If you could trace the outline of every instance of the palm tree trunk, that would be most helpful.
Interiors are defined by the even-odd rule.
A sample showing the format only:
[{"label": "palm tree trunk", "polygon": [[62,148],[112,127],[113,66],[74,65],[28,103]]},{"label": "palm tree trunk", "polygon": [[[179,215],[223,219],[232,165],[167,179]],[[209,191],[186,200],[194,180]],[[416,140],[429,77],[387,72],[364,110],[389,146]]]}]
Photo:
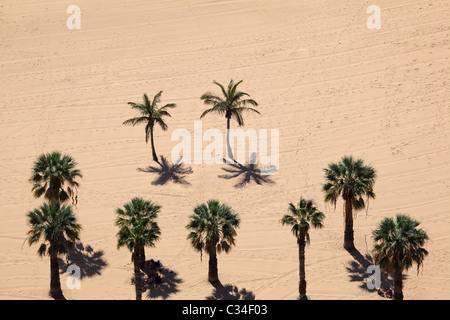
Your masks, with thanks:
[{"label": "palm tree trunk", "polygon": [[305,245],[306,247],[305,235],[304,233],[300,233],[300,235],[298,239],[299,259],[299,299],[302,300],[307,300],[306,291],[305,267]]},{"label": "palm tree trunk", "polygon": [[51,272],[50,293],[51,296],[54,297],[62,296],[62,293],[60,281],[59,268],[57,256],[56,255],[50,257]]},{"label": "palm tree trunk", "polygon": [[46,192],[46,198],[51,202],[59,201],[59,192],[61,188],[61,183],[59,179],[57,178],[53,178],[55,179],[51,179],[48,190]]},{"label": "palm tree trunk", "polygon": [[140,257],[140,265],[144,263],[146,258],[145,255],[145,247],[142,247],[140,250],[139,259]]},{"label": "palm tree trunk", "polygon": [[209,255],[209,265],[208,280],[212,283],[218,281],[218,266],[216,250],[215,247]]},{"label": "palm tree trunk", "polygon": [[402,283],[402,273],[400,272],[395,271],[394,276],[394,300],[403,300]]},{"label": "palm tree trunk", "polygon": [[353,214],[352,209],[353,211],[352,203],[350,199],[346,200],[345,201],[345,222],[344,243],[344,248],[347,250],[353,250],[355,249],[354,242],[353,219]]},{"label": "palm tree trunk", "polygon": [[228,155],[230,159],[234,160],[234,158],[230,143],[230,136],[229,138],[230,132],[230,126],[231,112],[229,115],[228,111],[226,115],[227,121],[227,155]]},{"label": "palm tree trunk", "polygon": [[141,272],[139,266],[139,259],[135,259],[134,264],[135,282],[135,288],[136,296],[136,300],[142,300],[142,285]]},{"label": "palm tree trunk", "polygon": [[154,144],[154,142],[153,127],[152,125],[150,129],[151,139],[151,143],[153,159],[155,162],[159,162],[158,159],[155,149]]}]

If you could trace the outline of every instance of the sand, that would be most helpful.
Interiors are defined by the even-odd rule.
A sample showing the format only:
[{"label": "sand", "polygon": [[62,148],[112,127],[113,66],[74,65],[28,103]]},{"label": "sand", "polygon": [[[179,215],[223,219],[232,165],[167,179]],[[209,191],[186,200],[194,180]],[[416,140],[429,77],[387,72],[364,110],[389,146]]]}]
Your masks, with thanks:
[{"label": "sand", "polygon": [[[115,210],[136,195],[163,205],[159,220],[163,239],[147,251],[147,257],[159,259],[172,271],[161,288],[143,297],[155,299],[249,298],[264,299],[295,299],[298,295],[298,252],[295,237],[278,221],[287,211],[288,203],[298,201],[300,196],[314,199],[326,216],[324,230],[311,230],[311,244],[306,250],[307,295],[312,299],[382,299],[365,287],[372,243],[371,232],[382,218],[404,213],[421,221],[431,240],[426,247],[430,252],[419,274],[411,268],[404,283],[404,299],[449,299],[450,148],[449,59],[450,4],[444,0],[416,1],[365,1],[247,0],[78,1],[3,0],[0,5],[0,119],[1,123],[0,190],[0,299],[48,299],[50,267],[48,258],[38,258],[36,248],[24,244],[27,228],[25,214],[44,202],[33,198],[28,181],[33,161],[42,153],[57,150],[73,156],[84,176],[80,183],[76,213],[83,228],[78,261],[84,271],[80,290],[66,288],[67,273],[60,276],[66,299],[135,299],[130,280],[133,270],[128,249],[116,249]],[[144,92],[152,96],[163,89],[162,103],[176,103],[166,133],[157,128],[155,139],[157,153],[169,158],[174,144],[170,134],[181,127],[191,132],[204,107],[199,98],[205,91],[216,90],[213,79],[225,84],[231,79],[245,79],[240,88],[259,102],[262,116],[247,114],[244,128],[280,130],[280,172],[257,184],[254,179],[241,188],[235,186],[242,178],[223,179],[227,165],[190,164],[191,171],[173,181],[156,173],[138,171],[153,166],[150,145],[144,142],[144,128],[122,126],[123,121],[136,115],[126,102],[140,102]],[[377,169],[376,199],[370,202],[369,213],[359,212],[355,221],[355,244],[359,253],[353,256],[342,248],[343,236],[342,202],[335,208],[324,204],[321,186],[324,181],[322,169],[347,154],[362,158]],[[194,206],[213,197],[230,205],[242,218],[235,249],[219,256],[219,275],[223,287],[214,288],[207,280],[207,260],[190,248],[185,227]],[[81,30],[68,30],[66,8],[73,3],[81,7]],[[381,30],[366,28],[367,8],[371,3],[381,7]],[[226,130],[225,118],[210,115],[203,120],[203,127]]]}]

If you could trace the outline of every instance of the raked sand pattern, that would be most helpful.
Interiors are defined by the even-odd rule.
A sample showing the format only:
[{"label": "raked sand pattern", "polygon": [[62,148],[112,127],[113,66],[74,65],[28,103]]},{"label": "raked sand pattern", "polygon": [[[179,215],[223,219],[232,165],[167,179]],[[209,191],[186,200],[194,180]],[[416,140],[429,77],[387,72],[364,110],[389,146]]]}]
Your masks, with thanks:
[{"label": "raked sand pattern", "polygon": [[[163,239],[147,251],[147,257],[158,259],[173,271],[165,285],[145,298],[166,299],[245,298],[268,299],[295,299],[298,295],[298,251],[294,236],[278,222],[291,202],[297,202],[301,195],[315,200],[326,216],[324,229],[311,231],[311,245],[306,250],[306,275],[309,299],[383,299],[365,287],[369,254],[372,247],[371,232],[382,218],[403,212],[419,220],[431,239],[426,248],[430,252],[421,271],[409,270],[404,285],[404,299],[450,299],[450,291],[450,47],[450,3],[444,0],[414,1],[249,0],[69,1],[4,0],[0,4],[0,175],[3,181],[0,194],[0,299],[48,299],[49,259],[36,256],[37,247],[24,244],[27,228],[25,214],[43,202],[32,197],[29,179],[33,161],[42,153],[58,150],[74,157],[84,177],[80,181],[76,213],[83,228],[81,237],[84,266],[81,290],[67,290],[65,273],[60,278],[66,299],[134,299],[134,288],[129,284],[133,269],[128,250],[116,248],[115,210],[136,195],[163,205],[158,219]],[[226,180],[226,165],[192,164],[174,180],[147,169],[153,165],[150,144],[145,144],[143,127],[126,127],[121,122],[135,115],[126,102],[141,101],[143,92],[153,95],[163,89],[162,101],[179,105],[167,120],[169,131],[155,130],[157,153],[169,159],[174,143],[170,133],[179,127],[191,130],[205,107],[199,98],[204,92],[217,89],[211,81],[226,83],[231,79],[245,79],[240,88],[258,101],[262,116],[247,114],[244,128],[280,129],[280,171],[257,184],[253,178],[244,187],[236,187],[246,174]],[[355,244],[361,255],[352,256],[342,248],[343,233],[342,202],[335,209],[322,201],[323,168],[348,153],[377,168],[376,199],[371,201],[368,213],[360,211],[355,221]],[[235,246],[229,255],[219,255],[219,275],[224,288],[217,290],[206,280],[208,262],[189,246],[185,226],[194,206],[212,197],[228,204],[243,218]],[[81,30],[68,30],[66,8],[74,3],[81,8]],[[373,3],[381,8],[381,30],[368,30],[366,8]],[[203,127],[225,129],[225,118],[215,116],[203,118]]]}]

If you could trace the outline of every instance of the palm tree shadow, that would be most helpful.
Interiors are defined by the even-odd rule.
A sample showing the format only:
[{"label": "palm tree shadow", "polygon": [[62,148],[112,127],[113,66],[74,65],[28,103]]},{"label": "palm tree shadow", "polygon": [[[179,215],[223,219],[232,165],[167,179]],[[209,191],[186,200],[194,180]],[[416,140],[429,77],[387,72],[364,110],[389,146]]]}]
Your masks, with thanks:
[{"label": "palm tree shadow", "polygon": [[[364,256],[356,249],[347,251],[353,256],[354,260],[350,261],[349,264],[346,268],[352,282],[359,282],[361,283],[359,287],[363,290],[367,291],[372,292],[376,291],[376,288],[372,289],[369,289],[367,282],[370,276],[375,274],[373,271],[371,272],[368,271],[369,266],[374,265],[373,259],[371,255],[367,253]],[[380,272],[380,288],[393,287],[393,280],[389,279],[388,272]],[[406,279],[406,275],[403,275],[403,279]],[[374,286],[375,288],[375,282],[373,281]]]},{"label": "palm tree shadow", "polygon": [[147,292],[147,298],[161,298],[165,300],[171,295],[179,292],[178,285],[184,281],[178,277],[178,273],[172,270],[165,268],[163,268],[158,271],[161,277],[161,283],[157,284],[151,284],[146,286]]},{"label": "palm tree shadow", "polygon": [[248,291],[244,288],[240,289],[240,290],[235,286],[228,284],[223,286],[220,281],[212,283],[214,290],[211,296],[206,297],[206,300],[255,300],[255,296],[252,291]]},{"label": "palm tree shadow", "polygon": [[109,264],[103,259],[104,254],[103,250],[95,251],[89,244],[85,247],[82,243],[78,243],[73,251],[68,254],[66,261],[64,261],[60,258],[58,258],[61,273],[66,273],[69,266],[74,264],[80,268],[81,278],[86,277],[92,277],[101,274],[101,270]]},{"label": "palm tree shadow", "polygon": [[149,166],[146,168],[138,168],[138,171],[142,172],[151,173],[155,173],[159,175],[158,178],[151,183],[153,185],[164,185],[168,182],[171,181],[175,183],[186,185],[190,185],[190,183],[185,179],[186,175],[194,173],[191,167],[186,167],[182,161],[182,157],[180,157],[176,163],[171,165],[165,157],[161,155],[161,162],[158,162],[160,167],[154,166]]},{"label": "palm tree shadow", "polygon": [[[243,187],[249,183],[253,181],[258,185],[262,185],[263,183],[270,184],[276,183],[267,175],[263,174],[261,170],[256,163],[256,152],[251,155],[250,163],[247,165],[243,165],[233,159],[234,163],[229,163],[229,167],[223,168],[221,169],[228,173],[227,174],[219,175],[218,177],[229,180],[229,179],[240,178],[240,182],[239,180],[233,187],[239,188]],[[226,162],[225,158],[223,162]]]}]

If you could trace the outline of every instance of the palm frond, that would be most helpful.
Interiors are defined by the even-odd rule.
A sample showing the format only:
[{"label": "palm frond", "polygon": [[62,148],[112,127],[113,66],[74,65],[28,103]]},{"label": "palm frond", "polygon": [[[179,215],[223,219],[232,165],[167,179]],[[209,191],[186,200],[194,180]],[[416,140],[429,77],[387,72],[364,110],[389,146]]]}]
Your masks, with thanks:
[{"label": "palm frond", "polygon": [[123,125],[129,125],[136,126],[134,125],[142,123],[144,122],[148,122],[149,120],[149,118],[144,116],[140,117],[137,117],[129,119],[123,122]]},{"label": "palm frond", "polygon": [[219,253],[223,251],[227,254],[235,244],[236,228],[238,228],[240,224],[240,220],[238,216],[230,207],[215,200],[210,200],[205,204],[201,204],[195,207],[186,228],[190,231],[188,238],[191,242],[192,247],[199,251],[204,251],[209,254],[211,250],[215,250]]},{"label": "palm frond", "polygon": [[292,225],[291,232],[298,238],[301,234],[305,235],[307,239],[307,243],[309,243],[309,234],[310,224],[315,228],[322,228],[325,215],[320,211],[316,207],[313,200],[308,200],[302,197],[301,196],[297,207],[293,203],[289,203],[288,208],[289,214],[283,216],[280,222],[284,225]]},{"label": "palm frond", "polygon": [[373,251],[374,255],[374,262],[383,270],[394,270],[397,272],[402,272],[409,269],[413,264],[417,264],[418,271],[428,253],[428,251],[423,247],[429,239],[425,231],[421,229],[417,229],[420,223],[406,215],[398,214],[395,220],[391,218],[386,218],[381,221],[376,229],[372,232],[374,243]]},{"label": "palm frond", "polygon": [[240,127],[244,125],[242,114],[245,111],[249,111],[261,114],[257,109],[244,107],[248,104],[254,106],[258,105],[256,101],[252,99],[242,99],[245,97],[251,97],[246,92],[237,92],[238,85],[242,83],[242,80],[235,83],[231,79],[226,90],[223,85],[214,80],[213,83],[220,87],[223,97],[220,97],[211,92],[207,92],[201,96],[201,100],[205,103],[203,104],[212,106],[213,107],[204,111],[200,117],[201,118],[210,113],[217,113],[222,115],[225,114],[228,119],[233,115],[236,119]]},{"label": "palm frond", "polygon": [[122,208],[117,208],[116,211],[117,217],[114,224],[120,228],[117,234],[117,247],[119,248],[125,245],[132,253],[138,245],[153,247],[158,240],[160,240],[161,231],[156,221],[158,214],[161,210],[161,206],[150,201],[147,201],[141,198],[133,198],[130,202],[126,203]]},{"label": "palm frond", "polygon": [[30,228],[27,239],[30,246],[35,243],[43,241],[38,249],[38,255],[42,256],[47,255],[57,255],[66,254],[73,249],[75,242],[79,240],[79,233],[81,229],[81,225],[77,221],[71,207],[67,205],[63,205],[58,202],[45,203],[27,214],[28,222]]}]

